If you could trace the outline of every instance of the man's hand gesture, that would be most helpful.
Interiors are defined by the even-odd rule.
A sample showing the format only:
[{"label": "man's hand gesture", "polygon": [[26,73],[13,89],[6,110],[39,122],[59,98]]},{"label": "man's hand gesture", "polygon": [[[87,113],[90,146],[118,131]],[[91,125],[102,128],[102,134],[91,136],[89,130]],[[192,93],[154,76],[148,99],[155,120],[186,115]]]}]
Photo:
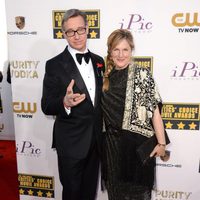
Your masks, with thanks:
[{"label": "man's hand gesture", "polygon": [[65,107],[69,109],[71,107],[73,107],[81,103],[85,98],[86,97],[85,94],[75,93],[73,93],[73,88],[75,81],[72,79],[70,83],[67,88],[65,98],[64,96],[63,102]]}]

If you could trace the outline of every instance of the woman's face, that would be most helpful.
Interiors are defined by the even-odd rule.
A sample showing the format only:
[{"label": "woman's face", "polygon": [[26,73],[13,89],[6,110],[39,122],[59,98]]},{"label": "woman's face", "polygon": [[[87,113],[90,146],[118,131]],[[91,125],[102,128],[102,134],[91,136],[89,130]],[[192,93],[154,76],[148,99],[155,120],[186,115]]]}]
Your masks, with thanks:
[{"label": "woman's face", "polygon": [[132,52],[131,48],[126,39],[122,39],[111,51],[111,57],[115,65],[115,68],[118,69],[122,69],[126,67],[127,67],[131,60]]}]

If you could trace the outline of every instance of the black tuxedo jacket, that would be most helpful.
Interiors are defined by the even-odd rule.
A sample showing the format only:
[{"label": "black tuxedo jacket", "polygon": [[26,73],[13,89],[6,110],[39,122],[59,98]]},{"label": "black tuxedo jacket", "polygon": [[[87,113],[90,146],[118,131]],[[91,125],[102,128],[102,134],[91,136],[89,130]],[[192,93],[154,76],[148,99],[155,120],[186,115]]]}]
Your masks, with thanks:
[{"label": "black tuxedo jacket", "polygon": [[[103,72],[105,67],[103,58],[91,52],[91,60],[93,65],[96,83],[95,105],[93,105],[88,92],[86,86],[78,69],[73,58],[66,47],[62,53],[51,59],[46,62],[46,69],[44,78],[43,83],[43,91],[42,98],[41,102],[42,110],[46,115],[52,115],[56,116],[53,131],[53,143],[52,147],[57,149],[58,155],[63,156],[67,156],[80,159],[84,158],[86,156],[90,146],[93,135],[96,140],[100,149],[101,144],[102,124],[102,116],[100,102],[101,97],[103,80],[102,79]],[[71,108],[71,113],[68,115],[65,110],[63,103],[63,99],[66,93],[67,86],[68,86],[73,78],[75,82],[73,89],[74,93],[86,93],[86,98],[83,102],[76,106]]]}]

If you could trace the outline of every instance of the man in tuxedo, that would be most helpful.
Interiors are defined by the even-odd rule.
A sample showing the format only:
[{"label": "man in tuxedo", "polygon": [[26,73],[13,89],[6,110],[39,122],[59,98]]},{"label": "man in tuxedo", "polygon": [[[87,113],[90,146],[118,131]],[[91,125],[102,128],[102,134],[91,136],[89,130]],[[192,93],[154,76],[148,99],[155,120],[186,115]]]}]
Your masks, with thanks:
[{"label": "man in tuxedo", "polygon": [[43,112],[47,115],[56,115],[53,131],[53,147],[57,149],[59,175],[61,183],[63,187],[62,196],[62,200],[94,200],[96,195],[99,167],[100,148],[101,144],[102,118],[100,102],[102,87],[102,76],[104,69],[104,62],[103,58],[91,52],[87,48],[87,42],[88,26],[85,13],[75,9],[69,9],[64,15],[62,22],[62,26],[63,34],[68,43],[68,45],[63,52],[46,62],[46,69],[43,84],[43,94],[41,103]]}]

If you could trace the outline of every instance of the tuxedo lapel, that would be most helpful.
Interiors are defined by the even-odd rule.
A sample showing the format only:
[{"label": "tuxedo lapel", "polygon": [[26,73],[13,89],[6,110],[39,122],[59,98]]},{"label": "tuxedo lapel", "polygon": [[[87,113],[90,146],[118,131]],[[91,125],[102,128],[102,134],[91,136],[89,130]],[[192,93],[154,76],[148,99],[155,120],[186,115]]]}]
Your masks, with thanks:
[{"label": "tuxedo lapel", "polygon": [[71,77],[71,79],[74,79],[75,83],[75,84],[79,89],[81,92],[85,94],[87,99],[91,101],[91,99],[89,93],[82,77],[77,67],[73,58],[66,47],[66,48],[63,53],[63,65],[65,70],[67,74],[67,75]]},{"label": "tuxedo lapel", "polygon": [[95,56],[91,53],[91,59],[94,72],[96,85],[95,96],[94,107],[96,106],[99,98],[100,98],[99,93],[99,87],[101,91],[102,85],[102,81],[103,77],[102,79],[102,74],[101,70],[98,69],[98,61]]}]

